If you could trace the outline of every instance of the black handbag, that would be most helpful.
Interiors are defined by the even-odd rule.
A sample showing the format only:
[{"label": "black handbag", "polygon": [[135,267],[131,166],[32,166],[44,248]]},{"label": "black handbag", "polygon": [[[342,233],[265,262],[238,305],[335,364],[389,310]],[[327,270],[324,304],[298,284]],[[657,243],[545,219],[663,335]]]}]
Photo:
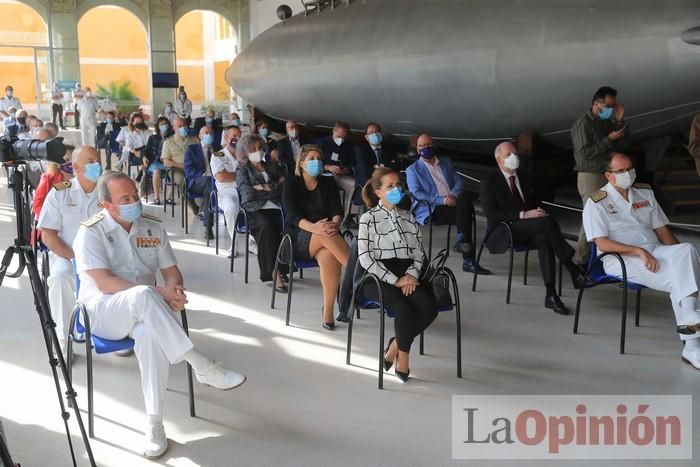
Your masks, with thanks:
[{"label": "black handbag", "polygon": [[453,301],[449,290],[450,282],[450,278],[445,270],[444,266],[447,259],[447,251],[443,249],[427,264],[423,268],[420,275],[420,283],[427,288],[432,294],[435,300],[438,309],[450,309],[453,305]]}]

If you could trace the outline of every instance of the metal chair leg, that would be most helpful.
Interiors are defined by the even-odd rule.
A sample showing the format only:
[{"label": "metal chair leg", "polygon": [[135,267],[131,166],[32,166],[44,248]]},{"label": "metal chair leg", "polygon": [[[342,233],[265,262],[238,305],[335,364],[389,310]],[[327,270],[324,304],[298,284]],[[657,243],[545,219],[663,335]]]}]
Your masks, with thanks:
[{"label": "metal chair leg", "polygon": [[[348,335],[347,339],[346,360],[346,365],[350,365],[351,363],[351,353],[352,337],[353,317],[351,317],[348,322]],[[355,313],[357,310],[357,308],[355,308]]]},{"label": "metal chair leg", "polygon": [[451,232],[452,225],[448,223],[447,240],[446,253],[446,257],[449,257],[449,254],[451,250],[450,246]]},{"label": "metal chair leg", "polygon": [[385,314],[384,310],[383,301],[380,304],[380,313],[381,317],[380,326],[379,351],[379,355],[378,362],[379,360],[378,373],[378,389],[383,390],[383,377],[384,371],[383,367],[384,351],[385,324]]},{"label": "metal chair leg", "polygon": [[562,294],[562,289],[563,269],[563,264],[561,260],[559,260],[558,269],[558,295],[561,296]]},{"label": "metal chair leg", "polygon": [[[477,270],[480,264],[480,260],[482,255],[485,244],[483,241],[479,249],[476,259],[476,266]],[[477,282],[478,275],[476,272],[473,274],[473,278],[472,291],[475,291]]]},{"label": "metal chair leg", "polygon": [[579,290],[576,306],[573,329],[573,333],[576,334],[578,333],[578,329],[580,313],[582,298],[585,287],[582,286]]},{"label": "metal chair leg", "polygon": [[511,290],[513,270],[514,252],[513,245],[511,241],[509,248],[510,255],[509,266],[509,270],[507,290],[507,294],[506,303],[510,305]]},{"label": "metal chair leg", "polygon": [[424,355],[424,332],[421,332],[419,340],[419,355]]},{"label": "metal chair leg", "polygon": [[626,324],[627,316],[627,298],[628,292],[626,280],[623,284],[623,293],[621,319],[620,345],[620,354],[624,354],[625,352]]},{"label": "metal chair leg", "polygon": [[[289,326],[291,309],[291,305],[293,288],[294,279],[293,264],[294,264],[292,260],[289,270],[289,276],[287,304],[286,314],[286,318],[285,322],[286,326]],[[273,289],[275,286],[273,283]]]},{"label": "metal chair leg", "polygon": [[429,220],[429,240],[428,257],[428,261],[429,263],[432,258],[432,253],[433,233],[433,225],[432,221]]},{"label": "metal chair leg", "polygon": [[[245,265],[244,278],[244,283],[248,285],[249,269],[249,242],[250,232],[248,227],[246,227],[245,243],[246,243]],[[246,219],[246,225],[249,225],[247,224],[247,220]]]},{"label": "metal chair leg", "polygon": [[[196,415],[195,411],[194,390],[193,380],[192,373],[192,368],[190,364],[186,363],[188,383],[188,391],[189,405],[190,417],[195,417]],[[187,318],[185,309],[180,311],[182,326],[184,331],[187,336],[189,336],[189,331]]]},{"label": "metal chair leg", "polygon": [[642,289],[638,289],[636,295],[636,300],[635,321],[635,326],[638,327],[640,326],[640,317],[641,299],[641,295]]},{"label": "metal chair leg", "polygon": [[529,256],[529,250],[525,250],[524,261],[524,270],[523,281],[523,285],[527,285],[528,270]]}]

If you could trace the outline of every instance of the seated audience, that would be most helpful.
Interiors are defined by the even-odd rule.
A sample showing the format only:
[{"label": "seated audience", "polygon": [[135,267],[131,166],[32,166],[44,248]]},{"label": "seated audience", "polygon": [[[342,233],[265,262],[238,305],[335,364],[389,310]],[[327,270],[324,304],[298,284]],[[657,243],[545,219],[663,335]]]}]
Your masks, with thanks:
[{"label": "seated audience", "polygon": [[[215,180],[217,195],[218,206],[223,212],[229,234],[232,242],[240,207],[240,202],[236,182],[236,172],[238,167],[238,163],[235,156],[235,147],[241,136],[240,128],[232,126],[227,128],[223,132],[224,143],[222,150],[214,153],[210,161],[211,172]],[[236,246],[232,243],[227,253],[229,258],[236,255]]]},{"label": "seated audience", "polygon": [[[557,294],[555,284],[555,255],[569,272],[575,287],[578,288],[581,271],[572,261],[574,250],[565,239],[556,220],[539,207],[527,175],[518,173],[519,159],[515,146],[511,143],[505,142],[496,147],[495,156],[499,170],[492,173],[481,181],[481,200],[482,208],[487,218],[488,229],[492,230],[498,222],[505,221],[510,225],[514,243],[532,245],[538,248],[538,254],[542,276],[546,288],[545,307],[551,309],[556,313],[565,315],[570,312]],[[507,231],[502,228],[491,236],[487,245],[491,251],[503,251],[507,246]]]},{"label": "seated audience", "polygon": [[222,123],[221,119],[216,117],[213,110],[210,109],[206,111],[205,116],[199,117],[194,120],[193,126],[195,135],[199,135],[202,127],[208,126],[212,129],[212,133],[214,136],[214,140],[212,144],[213,149],[217,151],[221,149],[221,143],[220,145],[221,137]]},{"label": "seated audience", "polygon": [[[161,154],[164,140],[172,136],[174,133],[168,117],[162,116],[157,119],[156,123],[155,134],[150,135],[144,150],[144,157],[148,165],[148,173],[152,180],[152,186],[155,199],[154,200],[154,205],[161,205],[160,195],[161,191],[161,177],[166,168],[161,159]],[[147,176],[142,181],[145,185]],[[142,191],[146,187],[140,187]]]},{"label": "seated audience", "polygon": [[[273,280],[272,275],[280,242],[283,225],[281,207],[282,184],[284,179],[280,165],[274,162],[264,162],[263,155],[267,149],[264,139],[255,133],[241,137],[236,147],[236,154],[239,165],[236,174],[236,179],[240,193],[241,207],[247,211],[248,227],[258,246],[258,261],[261,281],[268,282]],[[274,286],[281,292],[286,293],[287,289],[280,273]]]},{"label": "seated audience", "polygon": [[[131,114],[127,127],[121,129],[116,139],[123,149],[123,156],[119,164],[120,167],[125,164],[129,164],[137,167],[138,171],[136,182],[140,181],[144,175],[143,171],[148,167],[147,161],[143,157],[143,153],[149,138],[151,134],[145,122],[142,114],[135,112]],[[140,194],[147,202],[148,193],[143,185]]]},{"label": "seated audience", "polygon": [[257,133],[266,141],[267,151],[264,156],[266,160],[273,160],[279,163],[279,159],[277,149],[277,141],[271,135],[271,130],[268,123],[264,120],[259,120],[256,124]]},{"label": "seated audience", "polygon": [[180,86],[178,93],[178,98],[175,103],[175,111],[178,117],[183,118],[186,123],[186,128],[189,128],[191,124],[192,104],[191,100],[189,99],[185,90],[184,86]]},{"label": "seated audience", "polygon": [[388,145],[384,143],[381,128],[378,124],[372,122],[367,125],[366,132],[364,136],[365,142],[355,146],[356,174],[356,181],[357,185],[364,186],[371,176],[373,171],[377,168],[382,167],[388,167],[398,171],[400,170],[400,164],[397,153]]},{"label": "seated audience", "polygon": [[110,169],[112,155],[116,155],[120,153],[120,144],[117,138],[122,128],[116,118],[116,115],[114,111],[108,111],[105,115],[105,120],[99,123],[96,130],[97,138],[97,148],[105,151],[106,163],[106,167]]},{"label": "seated audience", "polygon": [[[182,187],[184,179],[184,154],[187,147],[193,144],[199,144],[198,138],[193,136],[188,136],[188,128],[186,120],[180,116],[175,119],[173,135],[164,140],[161,155],[161,159],[164,165],[172,171],[173,180],[178,187]],[[173,195],[171,192],[166,198],[165,203],[174,204]]]},{"label": "seated audience", "polygon": [[197,205],[196,200],[188,197],[188,203],[195,216],[199,215],[203,221],[205,229],[205,239],[210,239],[214,238],[212,229],[213,215],[210,211],[210,198],[212,190],[212,178],[210,164],[210,160],[212,151],[211,147],[213,140],[212,128],[208,126],[204,126],[200,129],[199,138],[199,143],[188,146],[185,151],[184,166],[187,189],[190,196],[200,197],[201,201],[201,207]]},{"label": "seated audience", "polygon": [[295,174],[285,182],[283,201],[286,215],[285,223],[291,231],[295,241],[294,259],[308,260],[313,258],[318,262],[320,269],[321,283],[323,291],[322,324],[325,329],[333,330],[335,326],[333,315],[335,299],[338,291],[342,268],[347,262],[349,253],[347,244],[339,231],[343,218],[343,212],[337,186],[332,178],[322,176],[323,158],[320,148],[314,145],[305,145],[301,149],[296,165]]},{"label": "seated audience", "polygon": [[59,132],[59,128],[56,124],[51,122],[47,122],[46,124],[45,122],[44,128],[48,130],[51,134],[51,137],[54,138],[58,136]]},{"label": "seated audience", "polygon": [[350,204],[350,198],[355,187],[355,181],[353,170],[355,165],[353,145],[348,139],[350,129],[348,124],[343,122],[337,122],[334,127],[331,134],[319,140],[316,144],[322,149],[324,158],[324,171],[335,177],[336,184],[344,191],[344,208],[348,211]]},{"label": "seated audience", "polygon": [[[418,281],[425,259],[419,227],[411,213],[397,207],[404,195],[398,173],[391,169],[384,167],[375,170],[370,180],[363,189],[363,199],[370,210],[361,215],[358,234],[358,258],[363,269],[380,278],[384,305],[394,313],[395,338],[389,340],[384,356],[384,367],[387,371],[395,364],[395,373],[403,383],[409,378],[409,352],[414,339],[430,325],[437,316],[437,307],[432,293]],[[375,287],[368,287],[365,293],[368,299],[377,299]]]},{"label": "seated audience", "polygon": [[[700,370],[700,303],[698,297],[700,286],[700,256],[695,246],[689,243],[680,243],[669,227],[668,219],[659,205],[650,186],[642,184],[634,185],[636,175],[631,159],[623,153],[612,153],[606,166],[605,176],[608,182],[602,189],[592,194],[584,207],[583,218],[586,237],[595,242],[598,253],[613,252],[622,255],[628,280],[653,289],[669,293],[677,325],[676,330],[685,344],[682,353],[682,360]],[[613,256],[602,259],[606,274],[622,277],[621,265]]]},{"label": "seated audience", "polygon": [[285,125],[286,129],[286,136],[278,141],[277,144],[279,162],[286,167],[287,172],[290,176],[293,171],[302,146],[304,146],[306,143],[300,136],[297,122],[293,120],[288,120]]},{"label": "seated audience", "polygon": [[64,156],[64,164],[59,164],[51,162],[47,163],[46,171],[41,175],[38,185],[35,191],[32,203],[32,211],[36,220],[38,220],[46,197],[51,189],[56,185],[64,181],[70,180],[73,176],[72,155],[74,148],[72,145],[66,145],[66,153]]},{"label": "seated audience", "polygon": [[160,117],[164,117],[169,120],[170,124],[173,126],[178,115],[175,111],[172,102],[166,102],[162,112],[157,116]]},{"label": "seated audience", "polygon": [[[413,196],[413,204],[412,208],[418,222],[423,226],[429,221],[438,224],[446,224],[457,225],[457,238],[453,250],[462,253],[463,259],[462,271],[488,275],[489,271],[475,264],[474,257],[474,246],[471,239],[474,210],[472,195],[465,190],[462,177],[457,173],[450,159],[446,157],[438,157],[430,135],[422,134],[417,141],[417,152],[421,157],[407,168],[406,173],[409,190]],[[419,201],[427,202],[427,206]]]}]

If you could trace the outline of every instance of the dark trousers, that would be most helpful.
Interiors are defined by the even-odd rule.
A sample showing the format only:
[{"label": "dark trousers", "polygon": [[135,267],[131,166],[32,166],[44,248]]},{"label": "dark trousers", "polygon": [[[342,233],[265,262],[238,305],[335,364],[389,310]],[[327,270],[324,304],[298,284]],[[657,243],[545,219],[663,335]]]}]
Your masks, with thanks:
[{"label": "dark trousers", "polygon": [[75,128],[78,129],[80,128],[80,124],[79,123],[80,119],[80,115],[77,104],[74,104],[74,118]]},{"label": "dark trousers", "polygon": [[198,209],[202,214],[205,226],[207,230],[211,229],[212,221],[212,213],[210,213],[210,199],[212,188],[212,176],[201,176],[189,181],[188,192],[193,195],[202,197],[202,203],[200,208]]},{"label": "dark trousers", "polygon": [[59,121],[59,125],[62,129],[64,127],[63,118],[63,105],[61,104],[52,104],[52,121],[55,125],[56,123],[57,116]]},{"label": "dark trousers", "polygon": [[[277,209],[261,209],[257,211],[247,213],[248,226],[257,244],[258,249],[258,253],[257,257],[260,271],[260,279],[264,282],[271,281],[275,263],[277,251],[281,240],[281,233],[283,228],[281,212]],[[279,268],[282,272],[286,272],[283,268]]]},{"label": "dark trousers", "polygon": [[[446,224],[456,225],[458,233],[463,235],[464,242],[471,244],[472,240],[472,225],[474,213],[473,197],[470,193],[464,192],[457,197],[456,206],[440,206],[436,208],[431,217],[435,224]],[[463,256],[473,258],[474,254],[472,248],[472,253]]]},{"label": "dark trousers", "polygon": [[[394,326],[397,345],[400,351],[409,352],[415,337],[420,335],[434,320],[438,314],[436,304],[432,295],[425,286],[419,285],[411,295],[407,297],[402,294],[401,289],[381,281],[384,304],[394,315]],[[369,300],[378,300],[375,286],[368,287],[363,293]]]},{"label": "dark trousers", "polygon": [[510,224],[515,243],[521,243],[536,246],[538,250],[538,254],[543,280],[548,289],[553,288],[555,283],[555,256],[563,263],[567,264],[567,269],[575,250],[568,244],[561,231],[558,222],[550,216],[540,218],[516,220]]}]

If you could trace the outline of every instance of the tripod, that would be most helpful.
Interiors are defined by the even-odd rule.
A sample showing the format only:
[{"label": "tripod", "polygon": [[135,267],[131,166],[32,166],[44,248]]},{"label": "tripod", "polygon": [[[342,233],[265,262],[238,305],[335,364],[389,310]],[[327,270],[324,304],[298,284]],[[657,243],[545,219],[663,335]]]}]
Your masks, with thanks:
[{"label": "tripod", "polygon": [[[5,276],[12,277],[20,277],[26,268],[28,273],[33,295],[35,308],[38,314],[59,402],[61,414],[64,424],[70,450],[73,466],[77,466],[76,459],[69,428],[68,421],[70,414],[66,409],[61,393],[62,389],[58,374],[57,365],[60,369],[66,389],[65,393],[69,404],[74,411],[91,467],[96,465],[76,400],[76,394],[67,371],[65,360],[59,346],[54,323],[49,310],[46,292],[39,273],[35,254],[32,247],[27,240],[25,224],[28,214],[28,208],[25,197],[26,176],[25,171],[19,169],[24,168],[24,162],[18,161],[3,164],[8,170],[8,186],[12,190],[16,216],[17,237],[12,245],[7,249],[0,265],[0,287]],[[16,272],[7,274],[14,255],[18,255],[19,265]]]}]

